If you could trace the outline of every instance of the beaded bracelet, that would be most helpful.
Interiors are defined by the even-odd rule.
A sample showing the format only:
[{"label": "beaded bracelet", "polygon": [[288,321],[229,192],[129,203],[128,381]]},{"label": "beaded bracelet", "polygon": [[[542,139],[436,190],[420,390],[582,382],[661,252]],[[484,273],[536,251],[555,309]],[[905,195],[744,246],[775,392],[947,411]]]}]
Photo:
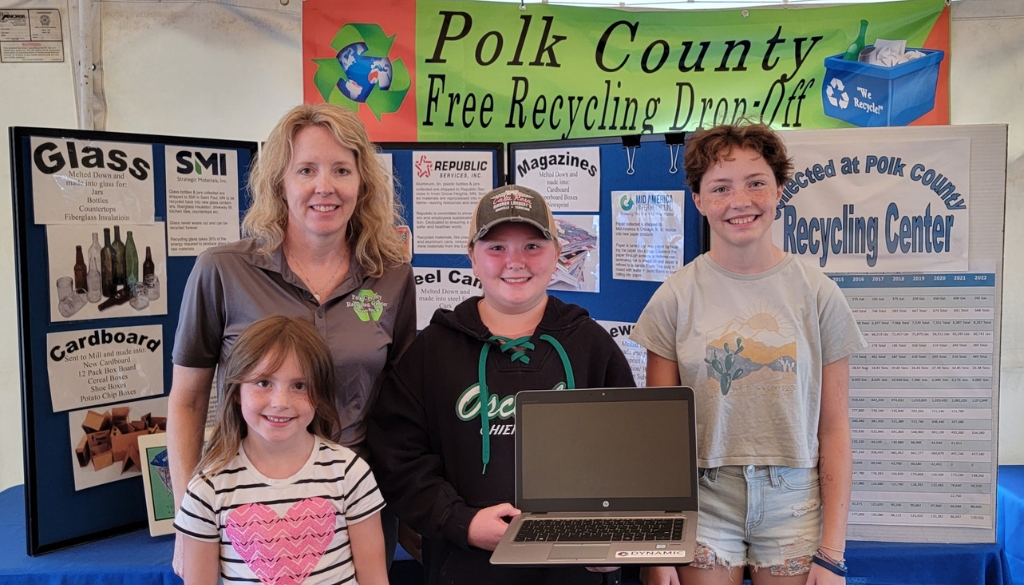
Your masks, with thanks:
[{"label": "beaded bracelet", "polygon": [[823,567],[833,573],[841,577],[846,577],[848,573],[847,567],[843,561],[833,562],[824,558],[818,554],[811,558],[813,563]]}]

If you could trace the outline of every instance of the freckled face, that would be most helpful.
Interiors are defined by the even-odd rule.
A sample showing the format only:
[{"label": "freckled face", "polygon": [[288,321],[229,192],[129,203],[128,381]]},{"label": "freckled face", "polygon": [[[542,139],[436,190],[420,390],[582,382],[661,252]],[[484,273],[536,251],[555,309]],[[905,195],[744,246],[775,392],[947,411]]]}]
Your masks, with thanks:
[{"label": "freckled face", "polygon": [[288,207],[287,236],[292,240],[308,240],[308,238],[344,236],[349,221],[354,211],[361,185],[361,179],[354,151],[340,144],[328,130],[321,126],[309,126],[297,132],[293,140],[293,152],[282,183],[283,195]]},{"label": "freckled face", "polygon": [[309,387],[293,353],[289,354],[274,372],[266,372],[269,355],[254,371],[261,373],[253,381],[241,383],[239,398],[242,414],[249,431],[245,440],[259,442],[263,448],[280,449],[307,440],[310,434],[307,429],[314,416],[314,409],[309,399]]},{"label": "freckled face", "polygon": [[484,292],[485,301],[501,312],[507,314],[518,314],[533,308],[547,297],[546,290],[557,265],[558,249],[554,242],[545,238],[537,228],[527,224],[512,222],[506,222],[494,227],[481,239],[476,242],[470,252],[474,274],[480,279]]},{"label": "freckled face", "polygon": [[771,226],[775,213],[775,208],[781,198],[782,188],[776,182],[771,168],[760,154],[750,149],[735,148],[723,155],[702,177],[699,193],[693,193],[693,199],[697,208],[707,219],[712,231],[712,247],[727,247],[737,251],[744,250],[762,251],[773,246],[771,238]]}]

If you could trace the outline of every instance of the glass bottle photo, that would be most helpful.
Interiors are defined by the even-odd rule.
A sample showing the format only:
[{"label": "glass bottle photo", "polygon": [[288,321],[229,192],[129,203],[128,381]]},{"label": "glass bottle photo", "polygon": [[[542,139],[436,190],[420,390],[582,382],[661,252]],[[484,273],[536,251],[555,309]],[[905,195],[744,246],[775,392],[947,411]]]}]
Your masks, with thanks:
[{"label": "glass bottle photo", "polygon": [[88,301],[94,303],[100,301],[102,297],[101,264],[102,248],[99,244],[97,232],[92,232],[92,244],[88,251],[87,295]]},{"label": "glass bottle photo", "polygon": [[127,230],[125,249],[126,265],[126,287],[131,288],[140,282],[139,275],[139,263],[137,250],[133,238],[133,234],[131,230]]},{"label": "glass bottle photo", "polygon": [[80,245],[76,247],[76,262],[74,266],[74,287],[76,292],[83,293],[87,290],[87,273],[88,271],[84,259],[82,248]]},{"label": "glass bottle photo", "polygon": [[123,287],[126,283],[126,274],[125,245],[121,240],[119,226],[114,226],[114,239],[112,246],[115,252],[114,261],[114,282],[116,287]]},{"label": "glass bottle photo", "polygon": [[111,244],[110,237],[110,228],[104,228],[104,239],[105,245],[101,250],[101,261],[100,268],[101,272],[102,294],[106,297],[112,297],[116,292],[116,288],[114,270],[114,260],[115,252]]},{"label": "glass bottle photo", "polygon": [[151,252],[151,248],[147,245],[145,259],[143,263],[143,281],[148,276],[153,275],[155,271],[155,266],[152,257]]},{"label": "glass bottle photo", "polygon": [[141,310],[149,306],[148,288],[142,281],[134,283],[136,284],[131,287],[131,298],[129,302],[130,306],[137,310]]},{"label": "glass bottle photo", "polygon": [[160,283],[158,277],[154,274],[147,274],[144,279],[144,283],[147,289],[148,300],[154,301],[160,298]]},{"label": "glass bottle photo", "polygon": [[102,296],[102,284],[101,280],[100,267],[98,262],[94,260],[90,249],[90,257],[87,278],[87,297],[88,301],[93,303],[101,301]]},{"label": "glass bottle photo", "polygon": [[58,304],[58,309],[62,316],[69,318],[78,312],[86,303],[86,299],[81,294],[73,293],[69,295]]},{"label": "glass bottle photo", "polygon": [[58,301],[64,301],[69,295],[75,294],[73,286],[74,282],[72,278],[67,276],[58,278],[56,282],[58,297]]},{"label": "glass bottle photo", "polygon": [[111,307],[121,305],[130,301],[131,297],[131,290],[126,288],[122,288],[117,291],[115,295],[107,299],[98,305],[98,310],[103,311]]},{"label": "glass bottle photo", "polygon": [[99,271],[101,264],[101,255],[102,247],[98,240],[98,232],[92,232],[92,244],[88,250],[88,263],[90,272],[94,263]]}]

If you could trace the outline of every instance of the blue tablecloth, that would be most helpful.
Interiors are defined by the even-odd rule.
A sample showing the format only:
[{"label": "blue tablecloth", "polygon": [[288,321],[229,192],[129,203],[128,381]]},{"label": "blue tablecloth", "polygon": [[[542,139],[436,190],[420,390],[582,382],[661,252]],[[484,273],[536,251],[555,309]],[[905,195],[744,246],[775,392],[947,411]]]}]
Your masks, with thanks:
[{"label": "blue tablecloth", "polygon": [[[152,537],[144,530],[106,539],[35,557],[27,555],[24,486],[19,485],[0,492],[0,584],[5,585],[182,585],[182,580],[175,575],[171,567],[174,536]],[[400,546],[394,560],[415,563]]]},{"label": "blue tablecloth", "polygon": [[997,491],[997,541],[1003,545],[1013,583],[1017,585],[1024,585],[1024,465],[1016,466],[1000,466]]},{"label": "blue tablecloth", "polygon": [[[182,581],[172,572],[173,536],[151,537],[147,529],[35,557],[27,555],[24,486],[19,485],[0,492],[0,583],[14,585],[136,585],[141,583],[159,585],[181,585]],[[74,510],[68,510],[67,514],[74,514]]]},{"label": "blue tablecloth", "polygon": [[[849,541],[846,555],[850,572],[848,585],[1011,585],[1011,565],[1017,584],[1024,585],[1024,477],[1024,466],[1000,468],[998,543],[965,545],[931,544],[907,544]],[[120,585],[150,584],[181,585],[181,580],[173,574],[170,565],[173,548],[173,536],[153,538],[144,530],[36,557],[29,557],[26,552],[23,486],[15,486],[0,493],[0,583],[7,585]],[[396,561],[408,557],[403,550],[396,554]],[[632,583],[636,576],[626,573],[624,581]],[[404,585],[399,579],[393,585]]]},{"label": "blue tablecloth", "polygon": [[920,544],[847,541],[846,556],[849,573],[847,585],[1011,585],[1005,554],[1000,544]]}]

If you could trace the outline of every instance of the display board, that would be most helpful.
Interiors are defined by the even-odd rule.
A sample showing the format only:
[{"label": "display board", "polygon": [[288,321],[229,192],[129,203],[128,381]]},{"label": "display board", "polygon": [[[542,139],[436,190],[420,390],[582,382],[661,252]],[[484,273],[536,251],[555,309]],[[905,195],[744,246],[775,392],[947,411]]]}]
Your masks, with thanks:
[{"label": "display board", "polygon": [[612,336],[628,358],[638,385],[646,382],[646,351],[627,337],[653,293],[668,276],[707,249],[706,223],[694,206],[682,166],[683,133],[522,143],[511,143],[508,150],[510,182],[530,187],[545,195],[556,219],[563,248],[556,277],[548,292],[566,301],[583,306]]},{"label": "display board", "polygon": [[397,197],[402,206],[402,214],[408,226],[417,293],[417,330],[425,328],[436,308],[450,309],[466,298],[481,294],[479,283],[473,275],[467,253],[467,245],[470,219],[477,202],[488,191],[505,183],[503,145],[496,143],[380,143],[381,155],[392,169]]},{"label": "display board", "polygon": [[[852,307],[872,348],[851,357],[851,413],[854,447],[854,486],[850,531],[852,538],[901,541],[990,542],[994,539],[1002,253],[1006,132],[1005,126],[798,131],[784,134],[797,166],[795,179],[785,185],[774,228],[777,243],[789,252],[807,256],[833,275]],[[255,143],[16,127],[11,132],[25,439],[28,551],[34,555],[143,526],[147,516],[134,438],[164,429],[174,333],[184,284],[200,250],[235,239],[246,204],[240,195],[256,149]],[[509,181],[544,193],[556,216],[562,252],[550,293],[585,308],[618,341],[642,385],[647,352],[627,340],[633,324],[663,279],[707,249],[706,225],[693,204],[682,167],[682,133],[509,144],[435,143],[382,143],[380,156],[393,175],[413,259],[420,330],[437,308],[449,308],[481,291],[466,253],[469,217],[484,192]],[[107,230],[115,232],[109,245],[98,237]]]},{"label": "display board", "polygon": [[256,143],[197,138],[18,127],[10,129],[24,438],[27,545],[29,554],[35,555],[146,526],[147,512],[141,475],[143,465],[136,438],[165,431],[172,368],[171,355],[182,295],[197,254],[205,248],[239,239],[239,221],[248,203],[241,196],[256,149]]},{"label": "display board", "polygon": [[831,275],[848,300],[870,348],[850,358],[850,408],[853,454],[853,489],[848,535],[856,539],[911,542],[991,543],[995,541],[1003,243],[1007,130],[1005,126],[935,126],[888,129],[811,130],[783,133],[796,170],[794,180],[786,183],[773,228],[774,241],[785,250],[805,257]]}]

